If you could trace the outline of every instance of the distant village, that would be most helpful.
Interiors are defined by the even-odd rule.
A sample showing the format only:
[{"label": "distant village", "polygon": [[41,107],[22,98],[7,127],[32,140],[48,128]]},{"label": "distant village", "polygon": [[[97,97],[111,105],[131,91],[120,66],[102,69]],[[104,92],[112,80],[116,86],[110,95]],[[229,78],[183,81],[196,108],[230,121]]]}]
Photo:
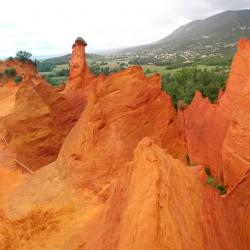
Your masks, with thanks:
[{"label": "distant village", "polygon": [[129,61],[134,62],[138,61],[138,64],[145,64],[149,65],[158,64],[160,65],[165,63],[174,62],[181,62],[184,64],[189,64],[201,59],[212,58],[216,58],[225,57],[225,52],[229,55],[235,53],[236,43],[223,43],[217,42],[212,45],[210,44],[204,46],[203,44],[196,44],[193,46],[184,47],[174,52],[174,48],[152,48],[148,51],[147,49],[139,51],[127,53],[126,55]]}]

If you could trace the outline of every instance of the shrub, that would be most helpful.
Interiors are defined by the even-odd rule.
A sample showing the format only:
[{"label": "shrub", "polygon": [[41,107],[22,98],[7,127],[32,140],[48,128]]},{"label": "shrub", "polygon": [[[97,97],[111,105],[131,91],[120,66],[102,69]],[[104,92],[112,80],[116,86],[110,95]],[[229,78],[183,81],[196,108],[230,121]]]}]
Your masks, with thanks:
[{"label": "shrub", "polygon": [[30,59],[32,55],[30,52],[24,51],[18,51],[16,54],[16,59],[21,61],[24,62],[28,62],[32,61]]},{"label": "shrub", "polygon": [[224,186],[222,185],[218,185],[220,186],[217,186],[217,190],[219,190],[219,194],[222,195],[226,194],[227,190],[228,189]]},{"label": "shrub", "polygon": [[66,77],[55,77],[52,75],[46,75],[45,78],[52,86],[58,86],[62,84],[63,84],[63,82],[68,78]]},{"label": "shrub", "polygon": [[69,74],[69,69],[63,69],[56,71],[56,75],[58,76],[62,76],[60,77],[64,76],[68,76]]},{"label": "shrub", "polygon": [[11,61],[15,59],[13,57],[9,57],[8,56],[7,60]]},{"label": "shrub", "polygon": [[208,167],[204,167],[206,168],[204,169],[207,176],[208,176],[207,180],[207,184],[211,186],[215,189],[218,190],[219,194],[222,195],[226,194],[227,190],[227,188],[223,185],[217,184],[214,179],[209,168]]},{"label": "shrub", "polygon": [[0,79],[2,79],[4,75],[1,71],[0,74]]},{"label": "shrub", "polygon": [[227,72],[223,70],[219,71],[213,70],[199,69],[195,67],[190,67],[188,68],[183,68],[177,71],[170,76],[163,76],[162,89],[166,89],[171,96],[176,108],[178,100],[181,100],[188,104],[191,103],[195,94],[196,90],[199,90],[203,95],[208,97],[211,102],[216,102],[218,94],[220,89],[223,89],[225,86],[227,76]]},{"label": "shrub", "polygon": [[181,100],[178,100],[177,103],[177,109],[180,110],[184,110],[188,105],[185,101]]},{"label": "shrub", "polygon": [[56,65],[53,65],[51,64],[46,61],[42,62],[37,62],[37,70],[40,72],[51,72],[55,66]]},{"label": "shrub", "polygon": [[7,68],[4,73],[6,73],[4,74],[8,77],[15,77],[17,72],[16,73],[16,69],[14,68]]},{"label": "shrub", "polygon": [[148,68],[145,70],[145,74],[149,74],[152,73],[150,69]]},{"label": "shrub", "polygon": [[209,176],[207,180],[207,182],[209,185],[213,185],[214,183],[214,178],[213,178]]},{"label": "shrub", "polygon": [[205,167],[205,172],[207,176],[211,176],[211,172],[209,168],[207,167]]},{"label": "shrub", "polygon": [[16,76],[15,79],[16,84],[20,83],[21,82],[23,78],[20,76]]}]

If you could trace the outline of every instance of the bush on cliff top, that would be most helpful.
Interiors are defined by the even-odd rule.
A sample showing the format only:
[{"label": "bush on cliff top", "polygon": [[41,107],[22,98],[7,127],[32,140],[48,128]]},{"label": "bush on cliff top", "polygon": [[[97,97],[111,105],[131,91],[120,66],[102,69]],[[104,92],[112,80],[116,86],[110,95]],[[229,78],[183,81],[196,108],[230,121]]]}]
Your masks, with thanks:
[{"label": "bush on cliff top", "polygon": [[35,59],[34,61],[31,59],[32,55],[30,52],[24,51],[18,51],[16,54],[16,55],[15,59],[20,61],[24,63],[29,63],[35,65],[33,66],[37,66],[38,61]]},{"label": "bush on cliff top", "polygon": [[30,59],[32,55],[30,52],[24,51],[18,51],[16,54],[16,59],[23,62],[29,62],[32,60]]}]

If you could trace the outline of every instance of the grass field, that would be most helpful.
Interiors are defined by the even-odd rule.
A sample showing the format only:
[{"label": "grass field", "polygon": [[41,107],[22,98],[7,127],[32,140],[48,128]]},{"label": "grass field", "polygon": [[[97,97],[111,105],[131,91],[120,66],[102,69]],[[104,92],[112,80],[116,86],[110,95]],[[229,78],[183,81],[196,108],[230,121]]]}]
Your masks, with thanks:
[{"label": "grass field", "polygon": [[[162,75],[172,74],[181,69],[182,68],[170,69],[166,69],[166,66],[147,65],[142,65],[143,68],[146,75],[151,75],[157,73],[161,74]],[[199,65],[196,65],[197,68],[200,69],[205,70],[203,69],[212,70],[216,68],[216,66]]]},{"label": "grass field", "polygon": [[[101,60],[99,59],[92,58],[87,60],[87,62],[91,69],[91,66],[99,66],[103,68],[108,67],[112,70],[112,69],[117,68],[119,68],[122,64],[124,68],[131,66],[135,66],[129,64],[128,61],[121,58],[113,59],[112,60],[104,59]],[[142,65],[143,70],[144,68],[144,73],[147,75],[152,75],[156,73],[158,73],[162,75],[163,76],[169,74],[171,75],[177,71],[181,69],[182,68],[171,69],[167,69],[167,67],[165,66],[159,66],[155,65],[151,64],[153,65]],[[60,64],[55,66],[51,72],[40,72],[43,76],[50,77],[55,82],[60,83],[60,81],[64,82],[63,81],[67,80],[67,77],[57,76],[57,72],[62,70],[65,69],[69,70],[69,63],[65,63],[67,64]],[[195,65],[199,69],[203,69],[212,70],[219,66]]]},{"label": "grass field", "polygon": [[69,69],[70,65],[69,67],[69,64],[62,64],[60,65],[56,65],[56,66],[53,70],[52,72],[56,72],[61,70],[64,69]]}]

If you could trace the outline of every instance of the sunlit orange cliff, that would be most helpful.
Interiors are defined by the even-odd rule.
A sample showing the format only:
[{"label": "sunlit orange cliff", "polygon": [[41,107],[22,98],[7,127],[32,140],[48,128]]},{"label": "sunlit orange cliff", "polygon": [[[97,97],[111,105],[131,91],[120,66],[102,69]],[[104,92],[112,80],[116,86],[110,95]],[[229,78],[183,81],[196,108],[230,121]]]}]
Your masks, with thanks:
[{"label": "sunlit orange cliff", "polygon": [[[183,110],[176,111],[168,94],[161,91],[161,79],[159,74],[146,78],[141,67],[131,67],[108,77],[100,76],[96,78],[90,72],[86,63],[85,50],[86,42],[81,38],[77,38],[73,46],[69,79],[64,90],[60,91],[50,86],[30,65],[22,65],[24,77],[21,83],[17,86],[10,83],[3,83],[0,88],[1,103],[0,126],[0,249],[21,250],[28,249],[109,250],[212,249],[238,250],[250,248],[250,92],[250,42],[244,39],[240,40],[225,91],[221,92],[217,104],[212,104],[197,91],[193,103]],[[211,172],[217,183],[227,188],[227,192],[220,195],[216,189],[207,184],[208,174],[204,169]],[[4,67],[8,62],[2,62],[0,67]]]}]

